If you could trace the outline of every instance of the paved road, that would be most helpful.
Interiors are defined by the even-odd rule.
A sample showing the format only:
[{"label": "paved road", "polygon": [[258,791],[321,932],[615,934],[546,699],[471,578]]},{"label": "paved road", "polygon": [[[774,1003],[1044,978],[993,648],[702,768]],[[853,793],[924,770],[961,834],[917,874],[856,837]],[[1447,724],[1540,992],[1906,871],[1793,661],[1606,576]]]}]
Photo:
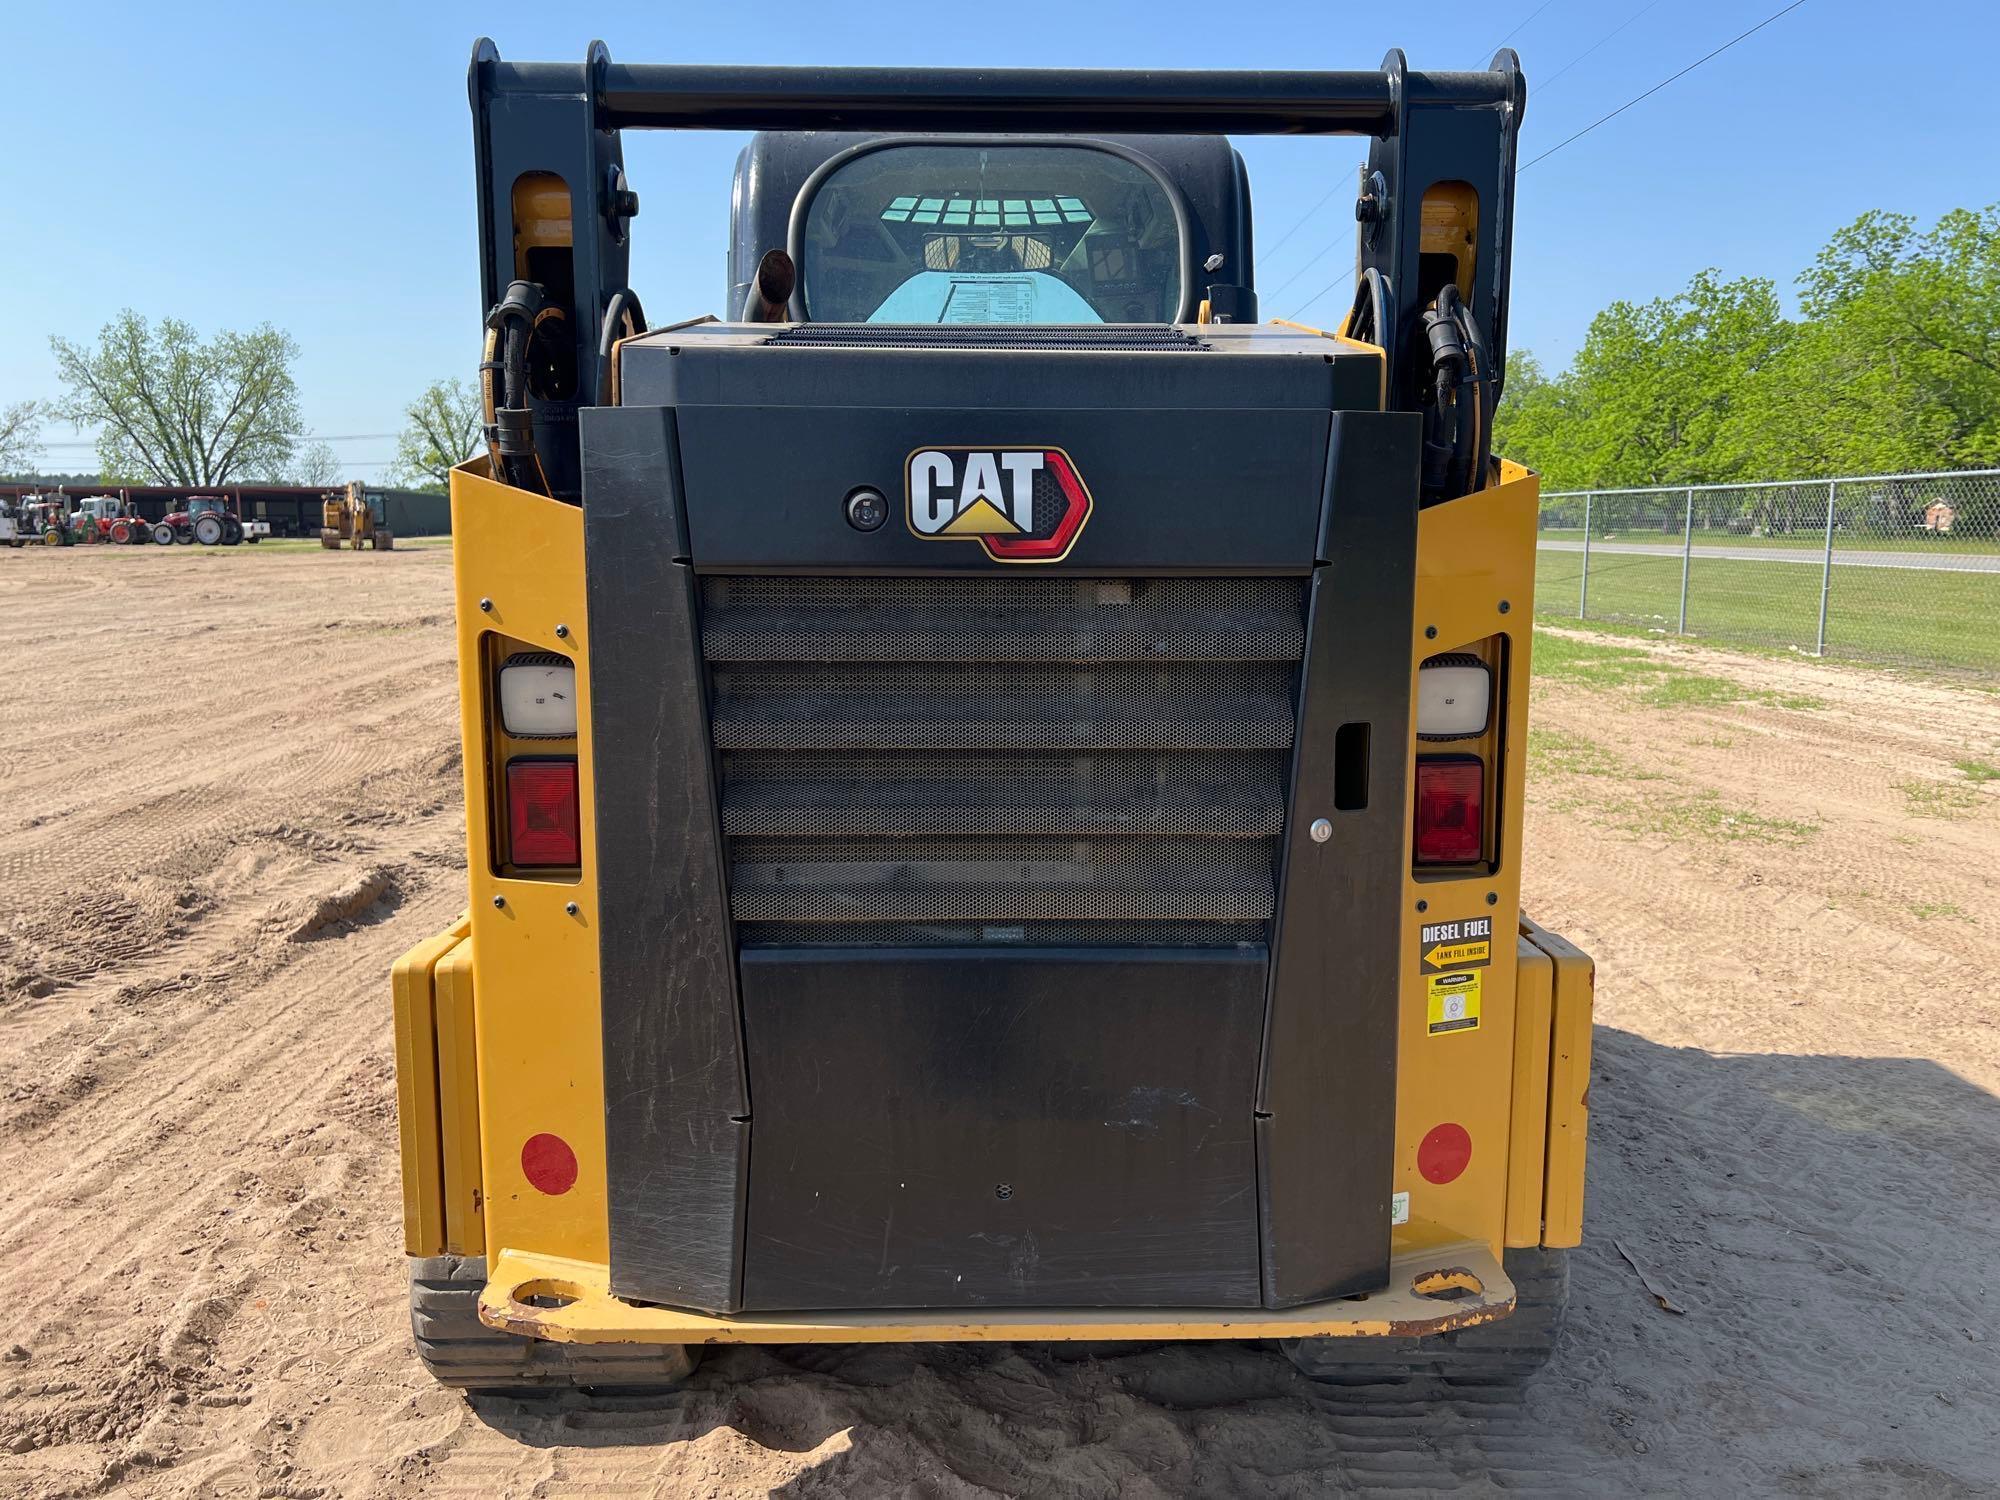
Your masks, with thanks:
[{"label": "paved road", "polygon": [[[2000,553],[1973,553],[1951,552],[1921,553],[1873,550],[1855,550],[1844,547],[1836,538],[1834,566],[1872,567],[1924,571],[1957,571],[2000,574]],[[1821,567],[1824,553],[1819,550],[1698,544],[1691,549],[1694,558],[1751,562],[1784,562]],[[1682,551],[1681,545],[1592,541],[1590,553],[1678,558]],[[1580,541],[1542,540],[1537,544],[1541,551],[1580,553],[1585,549]]]}]

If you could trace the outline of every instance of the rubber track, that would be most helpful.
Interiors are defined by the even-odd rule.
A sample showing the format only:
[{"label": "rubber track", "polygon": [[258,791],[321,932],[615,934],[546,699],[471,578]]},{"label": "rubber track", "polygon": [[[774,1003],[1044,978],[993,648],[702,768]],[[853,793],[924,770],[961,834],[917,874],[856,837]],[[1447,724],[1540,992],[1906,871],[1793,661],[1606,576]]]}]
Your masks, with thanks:
[{"label": "rubber track", "polygon": [[517,1336],[488,1327],[477,1318],[477,1297],[487,1278],[484,1257],[439,1256],[410,1262],[410,1302],[413,1337],[420,1359],[442,1385],[473,1391],[552,1391],[570,1389],[660,1390],[680,1385],[693,1372],[695,1356],[686,1346],[625,1344],[581,1345]]}]

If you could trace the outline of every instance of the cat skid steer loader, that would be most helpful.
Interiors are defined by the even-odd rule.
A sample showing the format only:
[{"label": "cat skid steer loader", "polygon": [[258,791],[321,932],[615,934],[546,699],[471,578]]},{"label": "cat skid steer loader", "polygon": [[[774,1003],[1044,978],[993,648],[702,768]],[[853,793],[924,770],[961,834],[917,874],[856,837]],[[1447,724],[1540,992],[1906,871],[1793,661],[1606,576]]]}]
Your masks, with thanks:
[{"label": "cat skid steer loader", "polygon": [[[1538,481],[1489,451],[1504,366],[1515,145],[1526,89],[1510,50],[1487,70],[1227,73],[624,66],[595,44],[581,65],[506,63],[483,41],[472,59],[490,452],[452,480],[470,911],[394,970],[406,1227],[417,1351],[440,1380],[467,1388],[672,1384],[718,1342],[1271,1339],[1317,1377],[1420,1370],[1487,1378],[1532,1370],[1552,1348],[1581,1222],[1592,964],[1519,911]],[[1258,320],[1247,174],[1227,132],[1365,136],[1353,304],[1332,330]],[[736,169],[727,315],[648,327],[627,276],[635,214],[621,130],[756,129]]]}]

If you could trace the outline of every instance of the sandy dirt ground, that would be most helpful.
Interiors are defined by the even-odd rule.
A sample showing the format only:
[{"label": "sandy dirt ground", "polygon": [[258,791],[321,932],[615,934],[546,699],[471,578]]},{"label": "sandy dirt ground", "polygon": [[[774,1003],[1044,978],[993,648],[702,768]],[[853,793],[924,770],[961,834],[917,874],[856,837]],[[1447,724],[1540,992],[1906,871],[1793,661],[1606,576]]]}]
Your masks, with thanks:
[{"label": "sandy dirt ground", "polygon": [[[1518,1390],[1341,1393],[1313,1387],[1257,1345],[753,1349],[715,1353],[686,1391],[655,1399],[472,1401],[428,1385],[406,1347],[387,973],[395,954],[452,918],[464,896],[446,552],[365,556],[152,550],[0,554],[11,686],[0,714],[0,1495],[35,1495],[1297,1496],[1381,1489],[1643,1494],[1990,1495],[2000,1484],[2000,793],[1976,768],[2000,765],[2000,695],[1879,673],[1660,646],[1621,656],[1556,637],[1538,696],[1527,854],[1531,911],[1593,952],[1601,968],[1586,1243],[1574,1257],[1574,1314],[1553,1367]],[[1680,1311],[1649,1296],[1627,1254]]]}]

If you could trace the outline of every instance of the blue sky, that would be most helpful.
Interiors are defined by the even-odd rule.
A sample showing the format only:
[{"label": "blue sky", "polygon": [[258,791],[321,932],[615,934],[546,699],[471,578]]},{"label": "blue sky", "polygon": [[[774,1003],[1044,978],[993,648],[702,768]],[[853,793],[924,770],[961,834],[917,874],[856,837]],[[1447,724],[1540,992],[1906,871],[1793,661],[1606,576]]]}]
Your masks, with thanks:
[{"label": "blue sky", "polygon": [[[1777,9],[1783,0],[1518,0],[1400,5],[1009,0],[1005,6],[762,0],[755,29],[736,5],[598,4],[111,5],[30,3],[8,22],[9,122],[0,158],[0,279],[12,303],[0,337],[0,404],[56,394],[49,334],[86,338],[121,307],[185,318],[204,331],[274,321],[299,338],[305,416],[358,477],[379,475],[403,406],[430,378],[473,371],[479,336],[466,60],[480,33],[515,59],[579,59],[593,35],[628,62],[1372,68],[1393,44],[1418,68],[1483,65],[1503,38],[1520,51],[1530,83],[1524,161]],[[2000,9],[1987,0],[1921,0],[1900,6],[1814,0],[1521,177],[1512,336],[1554,368],[1566,362],[1604,302],[1672,293],[1705,265],[1789,282],[1831,231],[1873,206],[1922,216],[2000,200],[1991,60],[2000,50]],[[657,322],[721,308],[729,172],[740,137],[628,133],[627,169],[644,202],[635,230],[634,283]],[[1262,139],[1242,143],[1252,173],[1265,315],[1289,316],[1352,261],[1351,175],[1359,142]],[[89,467],[90,453],[51,429],[48,467]],[[1277,244],[1338,178],[1343,189],[1282,244]],[[1303,311],[1333,318],[1345,289]]]}]

